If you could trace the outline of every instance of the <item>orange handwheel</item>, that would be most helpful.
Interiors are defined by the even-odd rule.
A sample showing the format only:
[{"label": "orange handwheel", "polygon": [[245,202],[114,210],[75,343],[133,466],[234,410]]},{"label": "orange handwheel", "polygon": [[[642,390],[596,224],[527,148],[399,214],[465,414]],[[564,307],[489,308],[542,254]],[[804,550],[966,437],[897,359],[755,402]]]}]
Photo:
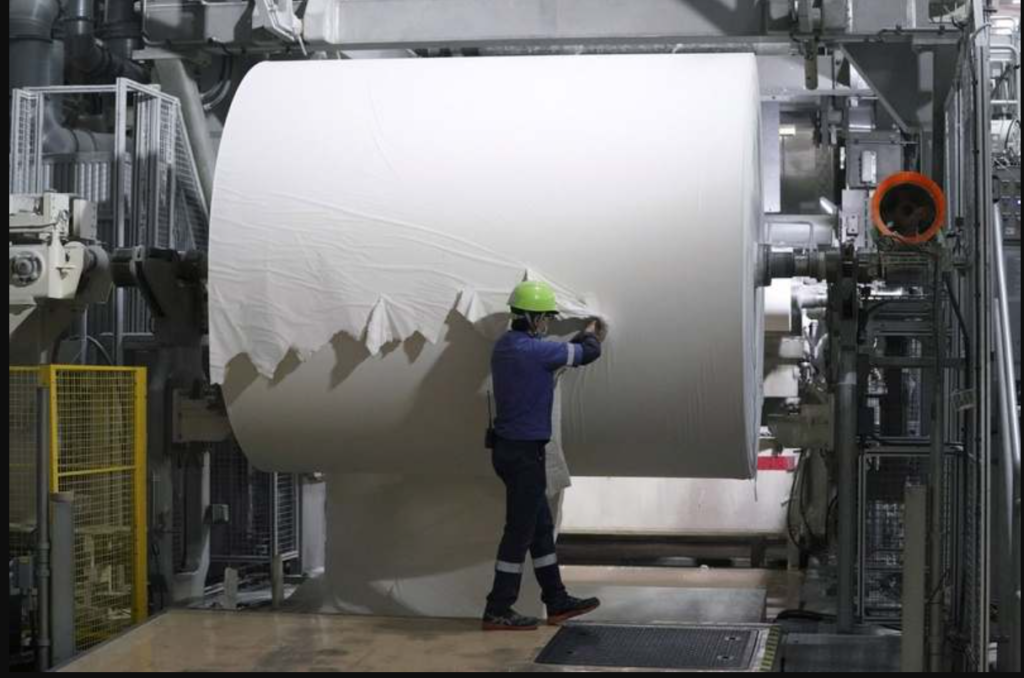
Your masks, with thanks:
[{"label": "orange handwheel", "polygon": [[946,216],[946,198],[941,188],[929,178],[916,172],[900,172],[885,179],[875,192],[871,204],[871,215],[875,226],[882,235],[908,245],[919,245],[933,240],[943,228]]}]

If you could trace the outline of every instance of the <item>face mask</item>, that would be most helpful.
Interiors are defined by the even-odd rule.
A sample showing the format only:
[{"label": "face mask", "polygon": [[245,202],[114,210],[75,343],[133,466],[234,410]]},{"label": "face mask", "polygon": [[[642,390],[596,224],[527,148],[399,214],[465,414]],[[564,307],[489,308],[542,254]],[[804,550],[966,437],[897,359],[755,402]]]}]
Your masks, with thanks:
[{"label": "face mask", "polygon": [[517,317],[515,319],[525,320],[529,327],[529,333],[535,336],[542,337],[547,336],[550,330],[550,326],[551,316],[544,314],[533,315],[528,313]]},{"label": "face mask", "polygon": [[546,315],[535,316],[531,321],[531,326],[534,334],[539,337],[544,337],[548,335],[550,328],[551,316]]}]

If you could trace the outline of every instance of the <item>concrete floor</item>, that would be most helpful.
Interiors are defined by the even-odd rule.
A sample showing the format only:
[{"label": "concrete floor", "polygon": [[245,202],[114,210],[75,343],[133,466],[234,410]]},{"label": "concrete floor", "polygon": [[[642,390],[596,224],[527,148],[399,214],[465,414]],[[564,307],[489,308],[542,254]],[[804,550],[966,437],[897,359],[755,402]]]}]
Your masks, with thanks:
[{"label": "concrete floor", "polygon": [[762,589],[766,591],[767,601],[765,620],[770,621],[782,611],[800,609],[803,581],[802,573],[776,570],[734,569],[698,569],[603,567],[584,567],[568,566],[562,568],[563,578],[570,590],[576,585],[599,585],[653,587],[672,587],[688,589],[718,589],[747,590]]},{"label": "concrete floor", "polygon": [[68,672],[289,672],[293,671],[340,672],[399,671],[403,672],[504,671],[530,663],[555,633],[555,628],[526,633],[482,633],[476,620],[394,619],[252,612],[244,613],[174,610],[81,658],[61,670]]},{"label": "concrete floor", "polygon": [[[114,672],[187,671],[445,671],[505,671],[527,668],[557,630],[546,627],[535,633],[480,633],[478,621],[470,620],[396,619],[261,612],[230,612],[174,610],[66,665],[64,671]],[[729,589],[722,595],[768,590],[768,619],[773,610],[796,606],[792,597],[799,594],[799,577],[785,572],[568,567],[563,572],[570,589],[599,586],[677,589],[682,596],[688,590]],[[644,600],[639,590],[636,599]]]}]

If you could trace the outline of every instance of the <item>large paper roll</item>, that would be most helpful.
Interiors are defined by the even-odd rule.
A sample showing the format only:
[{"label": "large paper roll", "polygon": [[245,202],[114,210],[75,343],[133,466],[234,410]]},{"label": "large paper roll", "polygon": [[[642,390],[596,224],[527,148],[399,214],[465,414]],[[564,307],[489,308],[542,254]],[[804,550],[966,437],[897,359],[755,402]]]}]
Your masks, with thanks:
[{"label": "large paper roll", "polygon": [[[576,475],[749,478],[753,472],[760,411],[762,298],[754,283],[755,252],[761,236],[758,86],[752,55],[478,58],[264,64],[249,74],[234,101],[221,147],[212,213],[209,293],[212,378],[223,385],[233,427],[246,453],[263,469],[329,472],[327,574],[301,596],[308,609],[441,616],[479,615],[492,571],[504,510],[503,494],[482,444],[488,416],[489,353],[507,322],[505,305],[512,286],[528,276],[555,283],[566,320],[556,328],[563,339],[591,314],[608,318],[612,330],[601,362],[561,377],[547,474],[553,500],[569,483],[562,447]],[[520,603],[521,612],[539,613],[535,589]]]},{"label": "large paper roll", "polygon": [[571,318],[602,314],[612,329],[601,362],[561,378],[563,443],[573,474],[596,476],[752,478],[761,406],[762,296],[755,284],[755,253],[762,236],[759,160],[759,98],[755,57],[748,55],[632,55],[271,63],[254,68],[235,97],[221,145],[212,211],[209,293],[212,377],[223,385],[234,430],[247,454],[262,468],[343,473],[486,476],[493,474],[481,443],[488,416],[489,355],[510,289],[526,276],[555,282],[567,318],[558,331],[568,333],[580,325]]}]

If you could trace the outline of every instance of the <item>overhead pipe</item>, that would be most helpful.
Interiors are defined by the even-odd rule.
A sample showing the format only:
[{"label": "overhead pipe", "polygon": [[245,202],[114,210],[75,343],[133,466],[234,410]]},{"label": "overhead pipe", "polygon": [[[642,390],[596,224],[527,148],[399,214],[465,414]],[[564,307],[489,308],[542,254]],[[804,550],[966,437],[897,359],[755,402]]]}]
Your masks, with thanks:
[{"label": "overhead pipe", "polygon": [[[65,45],[54,38],[54,28],[60,13],[59,0],[12,0],[9,4],[9,97],[11,90],[30,87],[60,86],[64,84]],[[108,135],[95,134],[87,131],[67,129],[63,123],[59,97],[49,97],[44,113],[43,148],[45,153],[61,154],[112,149],[112,142]]]},{"label": "overhead pipe", "polygon": [[53,28],[61,8],[57,0],[11,0],[9,4],[9,92],[15,88],[63,84],[63,46],[53,39]]},{"label": "overhead pipe", "polygon": [[123,0],[113,0],[108,7],[108,16],[112,16],[116,22],[114,28],[118,35],[111,41],[118,49],[117,53],[110,45],[97,39],[95,28],[95,0],[66,0],[66,15],[63,23],[67,56],[72,67],[83,73],[91,80],[98,82],[112,82],[120,77],[140,81],[145,81],[146,73],[141,66],[131,60],[132,38],[122,35],[126,26],[134,22],[134,4]]},{"label": "overhead pipe", "polygon": [[141,46],[141,22],[136,13],[135,0],[107,0],[105,7],[105,15],[100,34],[104,43],[113,55],[131,61],[135,50]]}]

